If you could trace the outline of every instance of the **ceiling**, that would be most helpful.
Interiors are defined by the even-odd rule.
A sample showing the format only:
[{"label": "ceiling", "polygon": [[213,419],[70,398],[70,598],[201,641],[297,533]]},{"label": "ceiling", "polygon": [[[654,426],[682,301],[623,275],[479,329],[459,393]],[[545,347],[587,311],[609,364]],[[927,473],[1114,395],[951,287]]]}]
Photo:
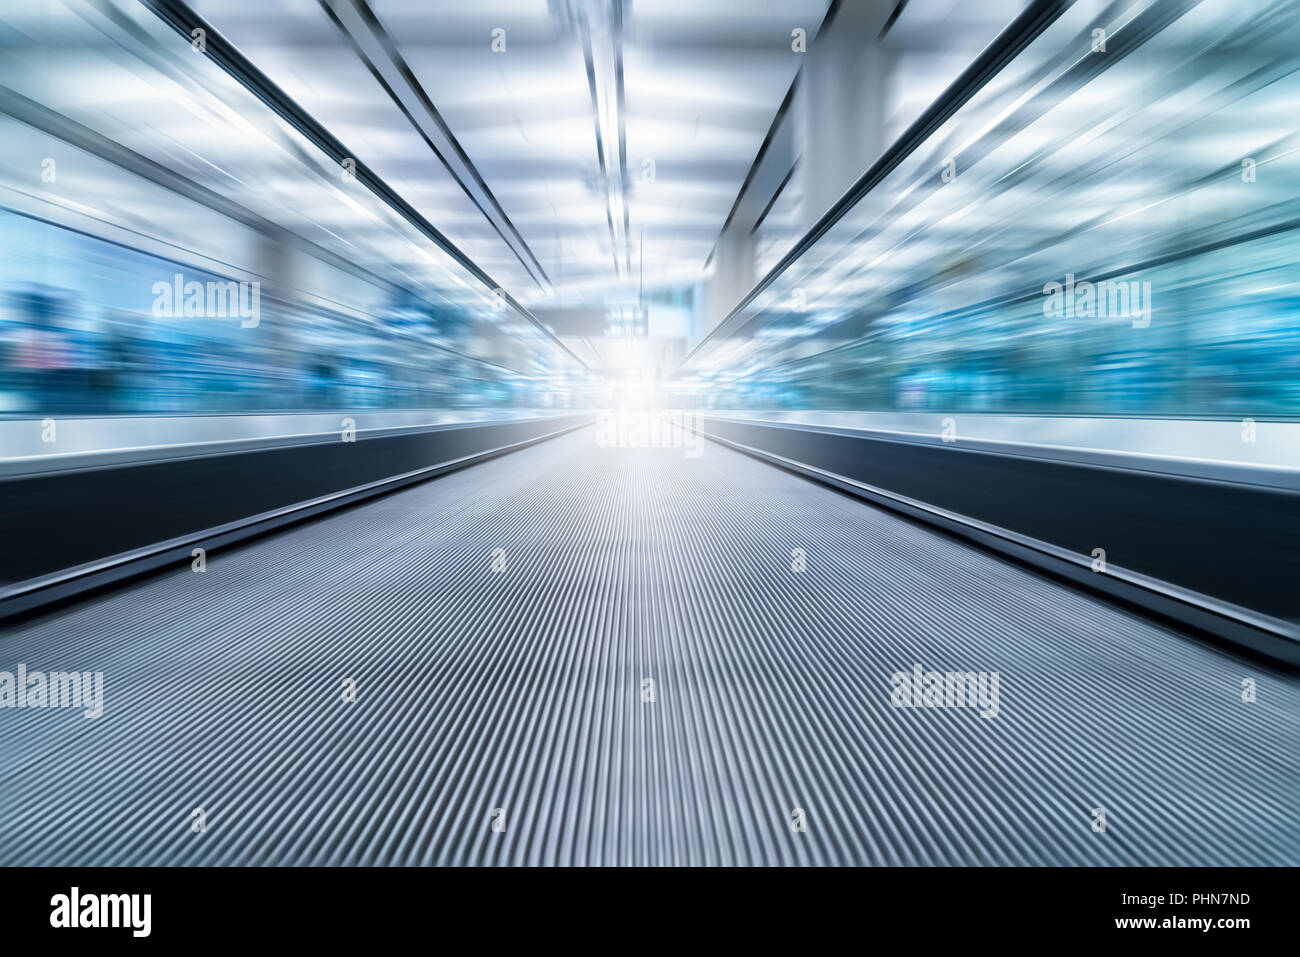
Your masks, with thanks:
[{"label": "ceiling", "polygon": [[[284,90],[522,302],[563,307],[603,306],[640,287],[696,281],[799,65],[789,39],[795,25],[814,33],[826,11],[827,0],[698,4],[681,0],[639,0],[635,3],[525,0],[488,0],[456,7],[419,0],[302,0],[273,5],[261,0],[196,0],[193,7]],[[459,173],[459,184],[433,151],[436,144]]]},{"label": "ceiling", "polygon": [[[801,28],[812,43],[828,12],[829,0],[483,0],[468,5],[418,0],[189,0],[191,8],[501,288],[533,311],[575,357],[603,371],[674,366],[694,330],[694,292],[803,61],[790,39]],[[22,34],[0,44],[13,53],[0,83],[267,219],[387,283],[476,303],[484,292],[434,244],[374,196],[340,183],[337,169],[259,106],[204,57],[189,57],[144,3],[41,0],[4,18]],[[994,0],[974,6],[950,0],[907,0],[893,24],[885,47],[896,56],[885,92],[886,140],[901,131],[1018,11],[1023,0]],[[772,209],[759,266],[805,229],[795,183]],[[183,244],[196,235],[151,194],[133,205],[136,222],[157,212],[150,233]],[[94,198],[105,221],[132,224],[122,199],[85,178],[60,184]],[[205,254],[230,263],[240,255],[205,243]],[[609,317],[630,317],[627,330]]]}]

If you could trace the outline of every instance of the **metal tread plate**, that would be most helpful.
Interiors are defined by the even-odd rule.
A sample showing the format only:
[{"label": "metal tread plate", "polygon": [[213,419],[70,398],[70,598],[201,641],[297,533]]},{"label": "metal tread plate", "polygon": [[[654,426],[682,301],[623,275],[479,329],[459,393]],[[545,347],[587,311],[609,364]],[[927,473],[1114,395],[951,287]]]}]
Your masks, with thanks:
[{"label": "metal tread plate", "polygon": [[[202,575],[186,566],[8,627],[0,643],[0,669],[103,671],[104,714],[91,720],[75,709],[0,708],[0,864],[1300,864],[1300,679],[1230,655],[930,530],[709,442],[696,459],[677,449],[601,449],[590,427],[211,556]],[[894,708],[891,674],[924,670],[999,673],[998,715],[986,718],[973,708]],[[1242,679],[1256,681],[1258,700],[1242,702]],[[1107,831],[1092,830],[1094,808],[1107,809]],[[343,679],[356,681],[357,701],[343,701]],[[806,570],[794,572],[794,548],[806,551]],[[807,830],[791,827],[798,807]]]}]

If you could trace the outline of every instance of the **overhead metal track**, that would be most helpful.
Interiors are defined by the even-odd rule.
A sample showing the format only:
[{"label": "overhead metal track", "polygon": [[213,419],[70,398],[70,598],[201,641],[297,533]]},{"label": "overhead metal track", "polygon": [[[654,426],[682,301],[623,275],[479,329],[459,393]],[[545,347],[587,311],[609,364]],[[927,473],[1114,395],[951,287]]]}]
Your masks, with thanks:
[{"label": "overhead metal track", "polygon": [[[1165,4],[1151,7],[1111,38],[1108,56],[1104,62],[1093,56],[1080,59],[1058,77],[1024,108],[1017,123],[1022,128],[1050,111],[1092,78],[1141,46],[1197,4],[1199,0],[1170,0]],[[1111,268],[1102,273],[1086,276],[1089,281],[1098,282],[1242,243],[1296,228],[1294,221],[1270,225],[1245,235],[1217,239],[1204,243],[1197,243],[1136,263]],[[1035,286],[969,304],[948,314],[954,315],[998,305],[1010,305],[1027,302],[1041,296],[1041,287]],[[758,294],[788,265],[786,256],[760,283],[695,349],[700,347],[729,321],[733,321]],[[763,364],[757,368],[770,369],[811,361],[831,353],[852,349],[864,341],[858,338],[829,349],[775,365]],[[962,152],[966,168],[1001,144],[979,143]],[[861,192],[851,191],[836,204],[837,220],[862,198],[869,189]],[[1193,182],[1194,186],[1223,176],[1228,170],[1218,169]],[[733,333],[740,332],[757,319],[758,315],[751,315],[733,329]],[[803,241],[795,249],[806,250]],[[744,375],[754,374],[755,369],[748,369]],[[918,200],[915,194],[909,200],[914,204]],[[689,353],[682,365],[691,358]]]},{"label": "overhead metal track", "polygon": [[803,236],[730,312],[683,357],[673,374],[677,375],[700,350],[725,328],[732,327],[747,307],[859,201],[924,142],[1064,12],[1074,0],[1034,0],[963,73],[959,76]]},{"label": "overhead metal track", "polygon": [[541,321],[463,252],[350,150],[241,53],[207,21],[181,0],[139,0],[142,4],[190,42],[193,29],[203,29],[205,38],[204,54],[341,167],[346,159],[355,163],[355,179],[438,246],[488,289],[499,293],[502,300],[532,324],[553,344],[589,372],[595,372]]},{"label": "overhead metal track", "polygon": [[430,149],[515,255],[539,288],[547,289],[552,283],[544,268],[506,213],[416,77],[390,35],[366,0],[319,0],[320,5],[363,63]]},{"label": "overhead metal track", "polygon": [[597,5],[583,5],[578,10],[577,18],[592,109],[600,177],[616,275],[621,278],[631,271],[630,250],[630,222],[626,144],[626,110],[623,67],[622,34],[623,24],[621,3],[615,3],[608,13]]}]

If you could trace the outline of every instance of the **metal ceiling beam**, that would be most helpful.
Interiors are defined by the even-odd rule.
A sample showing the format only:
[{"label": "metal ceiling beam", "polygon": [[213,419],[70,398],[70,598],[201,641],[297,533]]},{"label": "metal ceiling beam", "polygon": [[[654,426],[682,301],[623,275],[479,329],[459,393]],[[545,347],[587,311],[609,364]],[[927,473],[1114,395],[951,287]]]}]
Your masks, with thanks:
[{"label": "metal ceiling beam", "polygon": [[547,290],[552,284],[545,270],[453,133],[402,55],[393,39],[366,0],[318,0],[322,8],[362,62],[434,154],[511,250],[540,289]]},{"label": "metal ceiling beam", "polygon": [[139,0],[143,5],[180,34],[188,45],[194,29],[203,29],[205,38],[204,54],[341,167],[346,159],[355,163],[355,179],[445,252],[479,282],[493,292],[498,291],[502,300],[541,332],[546,339],[589,372],[595,372],[532,313],[463,252],[350,150],[240,52],[213,26],[181,0]]},{"label": "metal ceiling beam", "polygon": [[842,218],[851,208],[936,131],[1069,7],[1074,0],[1034,0],[944,92],[936,99],[791,248],[735,307],[685,355],[670,377],[678,376],[689,362],[724,330],[736,333],[748,323],[737,323],[750,304]]},{"label": "metal ceiling beam", "polygon": [[598,5],[585,4],[578,9],[578,22],[591,101],[601,183],[616,275],[622,279],[630,270],[630,216],[628,206],[625,109],[623,73],[621,2],[615,4],[608,12]]}]

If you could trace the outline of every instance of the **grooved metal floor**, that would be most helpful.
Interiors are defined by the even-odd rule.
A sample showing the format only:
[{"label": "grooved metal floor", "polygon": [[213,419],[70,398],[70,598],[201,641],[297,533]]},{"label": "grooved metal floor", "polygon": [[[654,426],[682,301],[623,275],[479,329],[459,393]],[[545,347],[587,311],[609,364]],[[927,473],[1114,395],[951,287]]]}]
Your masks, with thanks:
[{"label": "grooved metal floor", "polygon": [[[679,449],[603,450],[589,428],[211,557],[203,575],[185,567],[9,629],[0,641],[0,669],[104,671],[105,713],[92,721],[77,711],[0,708],[0,864],[760,863],[1300,864],[1300,680],[1209,648],[878,510],[711,443],[693,460]],[[891,674],[924,669],[999,672],[999,713],[891,707]],[[1258,682],[1258,701],[1241,702],[1242,678]],[[1106,809],[1106,833],[1092,831],[1092,808]],[[807,551],[807,571],[792,571],[793,548]],[[343,702],[343,679],[355,679],[359,700]],[[791,829],[792,809],[804,809],[806,832]],[[643,679],[654,679],[654,702],[643,702]],[[504,550],[504,571],[491,570],[495,548]],[[191,830],[199,807],[207,829]]]}]

